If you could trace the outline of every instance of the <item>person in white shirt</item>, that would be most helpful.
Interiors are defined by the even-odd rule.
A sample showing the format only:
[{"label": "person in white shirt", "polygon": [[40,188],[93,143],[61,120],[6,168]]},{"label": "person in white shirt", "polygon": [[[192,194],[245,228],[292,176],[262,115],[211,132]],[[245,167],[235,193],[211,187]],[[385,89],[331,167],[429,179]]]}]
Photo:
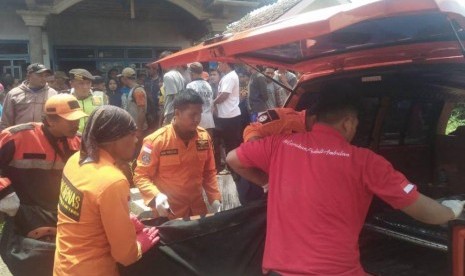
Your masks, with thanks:
[{"label": "person in white shirt", "polygon": [[[164,74],[163,78],[164,92],[165,90],[164,101],[164,111],[163,126],[171,123],[174,116],[174,112],[173,103],[175,95],[181,91],[185,88],[186,84],[185,80],[183,76],[180,72],[180,67],[176,67],[172,68],[168,68],[168,72]],[[160,54],[160,59],[172,54],[170,51],[165,51]]]},{"label": "person in white shirt", "polygon": [[242,141],[241,124],[241,112],[239,106],[240,99],[239,94],[239,78],[237,74],[234,70],[234,65],[229,63],[218,62],[218,70],[224,75],[220,81],[218,89],[218,94],[216,98],[213,102],[213,108],[214,114],[216,113],[217,117],[215,123],[215,131],[218,138],[223,139],[226,153],[227,153],[240,145]]},{"label": "person in white shirt", "polygon": [[188,69],[190,73],[191,82],[187,84],[187,88],[189,88],[193,90],[202,98],[204,103],[202,107],[202,111],[201,120],[199,126],[207,130],[211,138],[212,137],[215,126],[212,112],[213,92],[211,87],[209,83],[202,78],[203,68],[202,64],[198,62],[196,62],[189,64]]}]

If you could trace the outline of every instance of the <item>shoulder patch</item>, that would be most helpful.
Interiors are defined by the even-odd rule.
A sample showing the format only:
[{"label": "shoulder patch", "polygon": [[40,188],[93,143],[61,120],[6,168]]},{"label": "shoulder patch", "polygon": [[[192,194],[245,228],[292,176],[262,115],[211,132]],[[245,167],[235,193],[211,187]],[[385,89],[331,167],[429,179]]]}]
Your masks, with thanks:
[{"label": "shoulder patch", "polygon": [[149,165],[151,161],[151,156],[153,149],[153,147],[149,144],[143,144],[141,151],[141,161],[143,165]]},{"label": "shoulder patch", "polygon": [[260,124],[265,124],[275,120],[279,120],[280,118],[278,114],[275,110],[269,110],[261,114],[257,117],[257,122],[262,123]]},{"label": "shoulder patch", "polygon": [[198,151],[208,150],[210,148],[209,141],[207,140],[198,139],[200,140],[196,140],[196,147]]},{"label": "shoulder patch", "polygon": [[199,126],[197,126],[197,131],[202,132],[207,132],[205,129]]},{"label": "shoulder patch", "polygon": [[99,106],[103,105],[103,98],[102,96],[94,95],[92,97],[92,105],[95,106]]},{"label": "shoulder patch", "polygon": [[279,115],[278,114],[275,110],[268,110],[268,112],[267,112],[272,120],[276,120],[280,119]]},{"label": "shoulder patch", "polygon": [[12,134],[14,134],[23,131],[27,130],[31,130],[35,128],[36,127],[32,124],[28,123],[26,124],[22,124],[18,125],[8,128],[8,131]]}]

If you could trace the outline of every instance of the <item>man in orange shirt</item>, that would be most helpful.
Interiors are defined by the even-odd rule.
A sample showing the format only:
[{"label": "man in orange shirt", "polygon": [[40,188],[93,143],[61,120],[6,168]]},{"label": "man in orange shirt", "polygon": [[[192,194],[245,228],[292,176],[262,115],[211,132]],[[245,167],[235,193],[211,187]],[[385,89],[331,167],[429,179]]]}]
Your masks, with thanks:
[{"label": "man in orange shirt", "polygon": [[[291,108],[280,108],[270,109],[260,114],[257,118],[257,122],[252,123],[246,127],[243,133],[243,138],[245,142],[253,141],[256,140],[273,135],[297,133],[301,132],[310,131],[316,120],[315,106],[313,106],[307,110],[297,111]],[[264,192],[262,188],[256,185],[243,178],[237,184],[239,199],[242,205],[261,198],[264,196]]]},{"label": "man in orange shirt", "polygon": [[112,106],[103,106],[93,111],[84,130],[81,146],[81,151],[73,155],[68,161],[63,172],[58,207],[58,218],[56,248],[54,266],[54,275],[89,275],[114,276],[119,275],[116,262],[126,266],[135,262],[158,241],[158,230],[153,227],[146,228],[136,219],[130,218],[128,205],[129,193],[129,183],[123,173],[118,169],[118,165],[131,160],[135,150],[136,138],[136,125],[130,114],[120,108]]},{"label": "man in orange shirt", "polygon": [[173,122],[151,134],[144,139],[142,149],[138,158],[134,176],[134,183],[139,189],[146,204],[156,210],[157,216],[167,216],[171,219],[206,214],[207,209],[202,196],[202,187],[205,191],[208,199],[214,210],[219,210],[221,197],[218,186],[211,139],[205,129],[198,127],[201,118],[203,99],[190,89],[177,94],[173,103],[174,107],[174,118]]}]

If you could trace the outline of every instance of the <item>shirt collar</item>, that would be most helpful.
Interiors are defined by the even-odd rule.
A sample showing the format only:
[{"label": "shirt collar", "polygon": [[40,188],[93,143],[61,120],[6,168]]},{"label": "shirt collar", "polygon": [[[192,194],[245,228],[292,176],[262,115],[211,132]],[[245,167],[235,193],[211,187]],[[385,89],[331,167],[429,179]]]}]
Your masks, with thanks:
[{"label": "shirt collar", "polygon": [[[176,139],[182,140],[177,134],[174,128],[174,126],[171,122],[171,124],[169,124],[170,130],[172,133],[172,134],[175,138]],[[190,144],[190,141],[197,140],[199,137],[198,133],[196,130],[196,135],[194,135],[194,137],[190,140],[189,141]]]},{"label": "shirt collar", "polygon": [[76,97],[78,100],[83,101],[85,100],[93,95],[93,91],[91,89],[89,92],[88,96],[82,99],[78,99],[75,93],[75,89],[73,88],[70,89],[70,94]]},{"label": "shirt collar", "polygon": [[333,127],[330,126],[322,123],[315,123],[312,128],[311,132],[315,132],[327,134],[335,137],[336,138],[347,142],[347,141],[344,136],[340,133]]}]

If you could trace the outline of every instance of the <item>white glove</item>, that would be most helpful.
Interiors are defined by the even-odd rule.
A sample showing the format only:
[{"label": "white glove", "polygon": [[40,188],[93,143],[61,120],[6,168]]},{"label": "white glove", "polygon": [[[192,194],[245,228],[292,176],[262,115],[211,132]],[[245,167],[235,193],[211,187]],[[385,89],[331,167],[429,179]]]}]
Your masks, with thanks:
[{"label": "white glove", "polygon": [[212,209],[213,209],[214,213],[220,212],[221,210],[221,202],[217,200],[214,200],[211,205]]},{"label": "white glove", "polygon": [[464,207],[465,201],[455,200],[445,200],[441,202],[441,204],[451,209],[453,212],[456,218],[460,216],[462,212]]},{"label": "white glove", "polygon": [[20,201],[18,197],[15,192],[12,192],[0,200],[0,211],[5,213],[9,216],[11,217],[15,216],[18,210],[20,205]]},{"label": "white glove", "polygon": [[269,188],[269,184],[268,183],[262,186],[264,193],[268,193]]},{"label": "white glove", "polygon": [[160,217],[167,217],[169,213],[169,209],[170,207],[168,201],[168,199],[166,195],[162,193],[160,193],[156,196],[155,201],[155,207]]}]

